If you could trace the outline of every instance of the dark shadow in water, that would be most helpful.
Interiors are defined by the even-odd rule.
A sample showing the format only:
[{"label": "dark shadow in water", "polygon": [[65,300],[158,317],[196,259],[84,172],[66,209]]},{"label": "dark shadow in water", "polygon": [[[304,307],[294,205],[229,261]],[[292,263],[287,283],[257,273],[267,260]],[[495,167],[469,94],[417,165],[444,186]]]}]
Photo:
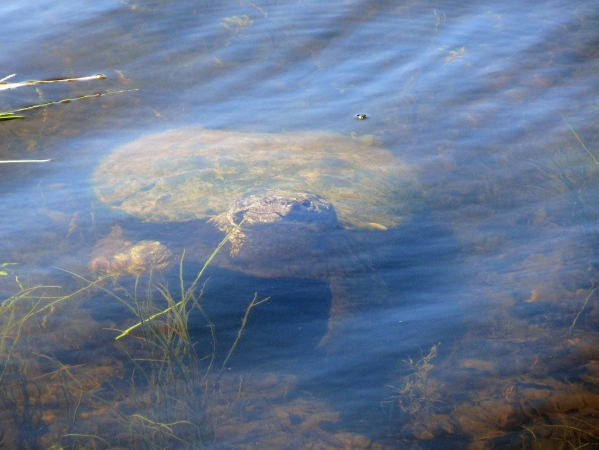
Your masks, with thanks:
[{"label": "dark shadow in water", "polygon": [[[319,342],[325,334],[331,301],[331,291],[325,282],[307,279],[289,278],[259,278],[224,269],[214,267],[207,270],[208,281],[202,303],[209,318],[215,324],[218,342],[218,350],[221,362],[237,336],[245,312],[256,292],[259,299],[270,297],[268,301],[252,309],[245,328],[228,366],[236,369],[253,370],[293,370],[293,366],[300,361],[313,355]],[[205,319],[195,310],[190,319],[190,332],[200,343],[199,348],[210,348],[208,327]],[[190,275],[196,272],[202,267],[188,264],[186,270]]]},{"label": "dark shadow in water", "polygon": [[[207,281],[201,303],[207,315],[216,328],[217,346],[216,369],[220,367],[236,337],[246,310],[256,292],[259,299],[271,296],[270,300],[252,309],[241,338],[227,366],[233,370],[262,372],[273,371],[294,373],[299,381],[297,392],[308,391],[328,401],[343,417],[337,426],[382,439],[395,427],[383,414],[380,402],[391,393],[387,385],[397,385],[408,372],[403,360],[409,357],[419,360],[420,348],[426,354],[432,345],[441,342],[439,360],[451,347],[451,342],[462,337],[465,326],[460,320],[459,293],[466,283],[456,262],[459,248],[448,227],[434,222],[424,215],[398,230],[383,233],[363,235],[366,246],[362,246],[357,235],[359,248],[372,248],[364,257],[376,276],[381,278],[389,289],[389,301],[383,304],[364,303],[358,323],[344,338],[343,351],[337,352],[317,347],[327,330],[332,294],[327,282],[300,278],[261,278],[214,266],[208,268],[203,279]],[[146,239],[160,240],[177,253],[177,247],[189,249],[183,267],[183,277],[189,283],[202,268],[201,257],[196,257],[188,245],[176,241],[195,235],[189,230],[203,226],[197,223],[144,226],[133,240]],[[92,316],[99,321],[111,321],[124,328],[131,318],[121,303],[105,298],[92,306]],[[212,347],[209,326],[200,312],[194,311],[190,318],[189,328],[200,357],[210,353]],[[163,274],[174,298],[179,298],[179,266],[175,265]],[[206,237],[203,230],[196,230],[196,236]]]},{"label": "dark shadow in water", "polygon": [[[380,401],[391,394],[388,385],[398,385],[408,372],[408,367],[404,362],[409,356],[417,361],[430,350],[431,346],[439,343],[439,361],[451,350],[451,343],[463,336],[467,325],[459,303],[460,293],[466,286],[467,280],[457,263],[460,248],[449,227],[422,216],[395,232],[388,232],[384,237],[385,241],[374,245],[375,253],[372,259],[372,267],[389,288],[390,304],[372,307],[368,304],[360,326],[348,336],[350,352],[323,354],[314,370],[315,376],[301,380],[299,388],[328,399],[341,414],[343,426],[356,432],[383,439],[390,432],[390,422],[383,414]],[[440,440],[434,440],[437,446]]]},{"label": "dark shadow in water", "polygon": [[[326,332],[331,302],[331,292],[326,281],[296,278],[260,278],[217,267],[208,267],[203,278],[206,282],[203,296],[199,300],[208,318],[215,326],[217,345],[217,361],[218,367],[224,361],[239,332],[245,312],[255,295],[258,300],[269,297],[268,301],[252,309],[241,337],[227,366],[239,370],[255,370],[268,371],[281,370],[294,371],[294,365],[316,353],[316,348]],[[105,326],[125,329],[138,318],[121,302],[110,295],[99,292],[91,299],[84,302],[84,308],[88,309],[92,318]],[[190,313],[188,326],[200,358],[212,351],[212,339],[207,320],[197,309]],[[178,266],[173,266],[163,276],[169,287],[169,291],[175,300],[180,299]],[[184,264],[183,277],[187,285],[194,279],[202,268],[202,263],[188,261]],[[130,292],[134,291],[134,277],[120,278],[119,282]],[[166,307],[156,293],[154,300],[158,307]],[[69,352],[68,363],[75,363],[73,357],[79,362],[79,358]]]}]

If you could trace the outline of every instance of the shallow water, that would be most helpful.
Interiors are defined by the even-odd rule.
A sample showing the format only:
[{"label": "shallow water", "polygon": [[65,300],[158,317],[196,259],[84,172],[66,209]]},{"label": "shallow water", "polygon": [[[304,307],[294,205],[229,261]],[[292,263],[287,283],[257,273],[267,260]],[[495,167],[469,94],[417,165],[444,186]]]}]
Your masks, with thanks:
[{"label": "shallow water", "polygon": [[[105,80],[50,84],[0,91],[2,111],[94,93],[128,91],[26,111],[23,119],[0,122],[1,159],[53,159],[48,164],[0,164],[1,213],[0,282],[2,308],[2,442],[7,448],[108,447],[322,448],[540,448],[598,442],[597,279],[599,136],[596,124],[598,9],[590,2],[545,1],[541,4],[421,1],[408,2],[312,1],[100,1],[76,8],[66,2],[4,2],[0,8],[5,34],[0,62],[11,82],[104,74]],[[164,357],[141,346],[138,330],[114,343],[119,332],[135,323],[135,314],[117,299],[146,298],[147,273],[137,283],[131,274],[89,286],[102,274],[89,272],[88,263],[100,251],[94,246],[118,225],[123,233],[103,253],[124,251],[124,242],[161,241],[176,257],[186,254],[181,272],[175,263],[154,274],[153,284],[181,296],[180,275],[187,288],[223,235],[202,218],[189,222],[152,223],[102,204],[95,191],[94,172],[119,146],[163,131],[190,127],[250,133],[328,132],[388,151],[409,165],[420,184],[407,221],[395,229],[344,230],[342,238],[353,251],[329,254],[325,275],[309,277],[298,271],[278,277],[259,277],[226,262],[226,247],[199,283],[205,315],[196,308],[189,317],[191,339],[199,356],[216,355],[208,378],[186,358],[162,380],[148,360]],[[334,337],[321,347],[331,306],[340,293],[354,302]],[[251,309],[241,338],[217,379],[253,296],[271,299]],[[371,198],[367,207],[388,211],[392,199]],[[159,290],[152,290],[157,309],[166,307]],[[214,324],[215,348],[209,324]]]}]

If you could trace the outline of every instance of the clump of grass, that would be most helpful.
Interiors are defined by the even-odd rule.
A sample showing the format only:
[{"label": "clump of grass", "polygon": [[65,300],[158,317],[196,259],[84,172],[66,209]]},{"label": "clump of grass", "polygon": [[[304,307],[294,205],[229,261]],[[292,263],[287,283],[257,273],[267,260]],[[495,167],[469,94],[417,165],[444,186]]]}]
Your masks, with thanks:
[{"label": "clump of grass", "polygon": [[[10,111],[0,112],[0,121],[6,121],[10,120],[23,119],[25,116],[18,114],[27,111],[51,106],[78,100],[134,91],[138,89],[131,89],[129,90],[109,91],[98,93],[83,95],[76,97],[53,101],[48,101],[34,105],[20,108]],[[106,79],[106,75],[98,74],[91,76],[75,78],[65,78],[49,80],[32,80],[23,82],[9,83],[5,81],[15,76],[15,73],[0,80],[0,91],[19,88],[25,86],[30,86],[42,84],[94,80]],[[52,159],[30,159],[22,160],[8,160],[0,161],[0,164],[31,163],[41,163],[50,162]]]},{"label": "clump of grass", "polygon": [[441,407],[445,405],[441,400],[440,390],[441,386],[436,380],[430,377],[430,373],[434,366],[431,361],[438,356],[438,344],[432,346],[427,356],[421,354],[421,358],[416,362],[410,357],[403,361],[408,365],[410,373],[404,377],[401,387],[390,386],[396,393],[383,401],[383,407],[391,414],[397,407],[408,419],[407,424],[402,427],[402,433],[407,432],[417,439],[428,440],[442,434],[453,434],[453,427],[448,416],[440,415]]},{"label": "clump of grass", "polygon": [[[0,121],[19,119],[24,117],[15,113],[17,113],[35,109],[42,108],[57,104],[70,102],[76,100],[95,97],[98,97],[106,95],[134,91],[138,89],[133,89],[131,90],[113,91],[80,96],[75,98],[71,98],[55,101],[49,101],[41,104],[25,107],[10,111],[0,112]],[[25,86],[30,86],[42,84],[79,81],[96,80],[105,79],[106,75],[98,74],[91,76],[75,78],[67,78],[48,80],[33,80],[22,82],[12,83],[8,83],[5,81],[15,76],[15,73],[0,80],[0,90],[16,89]]]},{"label": "clump of grass", "polygon": [[571,449],[596,448],[599,444],[599,427],[596,419],[592,414],[587,420],[573,415],[555,414],[540,421],[533,425],[523,427],[528,435],[529,439],[527,443],[528,447],[535,450],[547,448],[560,449]]},{"label": "clump of grass", "polygon": [[38,439],[45,433],[47,428],[41,419],[44,409],[43,398],[48,392],[48,380],[54,372],[46,372],[43,367],[42,356],[37,353],[32,336],[45,327],[49,316],[53,314],[60,303],[75,297],[80,291],[67,295],[59,295],[61,286],[47,286],[41,285],[24,289],[17,276],[16,281],[19,291],[0,305],[0,401],[2,417],[0,430],[1,442],[8,442],[16,448],[35,448],[39,442]]},{"label": "clump of grass", "polygon": [[11,439],[16,448],[34,448],[37,438],[45,431],[41,419],[41,404],[42,388],[40,384],[28,377],[28,373],[31,369],[30,365],[17,360],[13,360],[5,364],[3,375],[4,382],[0,384],[0,404],[5,412],[3,419],[4,424],[10,424],[9,430],[3,430],[3,432],[12,432]]},{"label": "clump of grass", "polygon": [[85,287],[67,295],[55,295],[60,292],[61,286],[41,285],[29,288],[24,288],[19,281],[17,276],[16,281],[21,290],[0,304],[0,384],[1,384],[12,360],[12,356],[24,330],[29,326],[36,326],[31,322],[36,322],[43,328],[49,315],[53,314],[56,307],[61,303],[75,298],[80,294],[100,284],[107,277],[101,277],[88,283]]},{"label": "clump of grass", "polygon": [[[259,300],[256,293],[245,311],[235,340],[223,361],[218,363],[215,326],[199,303],[206,285],[200,283],[207,267],[228,239],[228,234],[190,284],[183,278],[183,257],[179,265],[179,295],[175,299],[166,283],[155,283],[156,275],[151,264],[147,270],[136,277],[132,289],[112,276],[102,276],[95,279],[72,273],[85,286],[68,295],[51,295],[60,286],[39,286],[28,289],[23,288],[0,306],[0,401],[6,410],[0,412],[4,418],[7,410],[12,411],[13,418],[2,440],[4,444],[27,448],[48,445],[48,441],[72,448],[90,448],[116,446],[131,448],[200,448],[214,441],[219,421],[223,421],[227,411],[219,401],[219,384],[227,364],[239,341],[252,309],[268,299]],[[116,346],[121,349],[129,367],[128,384],[119,390],[109,392],[100,388],[101,381],[94,383],[84,377],[94,374],[93,370],[79,372],[72,366],[65,365],[51,355],[38,355],[22,336],[29,325],[40,328],[59,303],[98,290],[122,302],[137,317],[137,323],[117,336]],[[197,348],[187,328],[192,311],[199,311],[210,331],[211,344],[204,348]],[[43,402],[52,397],[52,412]],[[47,417],[52,417],[50,430]]]},{"label": "clump of grass", "polygon": [[415,362],[411,357],[404,361],[409,367],[410,374],[404,377],[403,383],[401,387],[390,386],[397,394],[385,400],[385,403],[399,407],[401,411],[408,414],[411,419],[422,413],[429,413],[434,408],[434,404],[440,400],[438,393],[438,387],[434,381],[429,378],[429,373],[434,367],[431,362],[438,354],[437,345],[433,345],[427,356],[421,355],[421,359]]},{"label": "clump of grass", "polygon": [[[180,265],[179,277],[181,296],[178,300],[172,297],[167,285],[152,285],[160,296],[159,302],[166,303],[166,309],[156,308],[150,285],[146,287],[144,296],[134,295],[129,304],[139,321],[117,337],[119,345],[134,365],[132,376],[132,388],[138,412],[129,416],[128,421],[133,445],[148,448],[162,448],[174,445],[189,447],[199,446],[213,442],[219,420],[212,412],[212,403],[216,401],[219,380],[240,339],[251,309],[269,299],[258,300],[257,293],[246,310],[236,338],[219,368],[215,368],[217,354],[215,326],[203,309],[199,301],[204,291],[204,284],[198,292],[198,283],[211,258],[188,288],[184,286],[182,258]],[[199,352],[191,338],[188,327],[189,317],[194,310],[199,311],[210,331],[212,344]],[[122,341],[125,336],[129,337],[128,342]]]}]

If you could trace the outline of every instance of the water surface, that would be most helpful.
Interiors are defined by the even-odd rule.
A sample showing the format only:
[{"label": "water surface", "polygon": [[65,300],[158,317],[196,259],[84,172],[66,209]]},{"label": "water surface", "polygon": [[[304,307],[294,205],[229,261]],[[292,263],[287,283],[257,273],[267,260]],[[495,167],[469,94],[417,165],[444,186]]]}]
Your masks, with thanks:
[{"label": "water surface", "polygon": [[[539,4],[471,2],[250,1],[101,1],[77,6],[63,2],[4,2],[0,9],[5,34],[0,64],[15,81],[105,74],[106,80],[29,86],[1,92],[2,111],[94,93],[126,91],[25,112],[25,119],[0,122],[1,159],[53,159],[49,164],[0,165],[2,202],[0,261],[2,297],[2,442],[7,448],[118,447],[296,448],[310,444],[339,448],[549,448],[554,444],[597,443],[597,272],[599,139],[597,132],[597,8],[589,2],[547,1]],[[329,274],[310,278],[296,272],[278,277],[260,277],[216,261],[201,279],[203,313],[195,308],[188,321],[198,357],[215,354],[208,378],[209,360],[179,359],[170,372],[151,363],[167,356],[140,340],[140,328],[115,343],[114,337],[136,322],[135,313],[121,302],[153,297],[159,310],[167,306],[157,287],[179,299],[182,284],[188,288],[223,234],[203,221],[153,223],[101,203],[93,173],[121,145],[167,130],[200,127],[237,133],[327,132],[387,150],[410,167],[419,184],[407,220],[399,228],[344,230],[352,252],[334,254],[354,297],[362,299],[335,342],[319,347],[337,291]],[[186,254],[182,269],[175,263],[149,276],[122,275],[116,282],[88,269],[88,262],[99,254],[123,252],[141,240],[160,241],[177,259]],[[253,296],[271,299],[251,309],[240,340],[227,358]],[[391,197],[365,199],[369,208],[391,208]],[[113,233],[101,252],[96,244]],[[158,330],[168,335],[172,321]]]}]

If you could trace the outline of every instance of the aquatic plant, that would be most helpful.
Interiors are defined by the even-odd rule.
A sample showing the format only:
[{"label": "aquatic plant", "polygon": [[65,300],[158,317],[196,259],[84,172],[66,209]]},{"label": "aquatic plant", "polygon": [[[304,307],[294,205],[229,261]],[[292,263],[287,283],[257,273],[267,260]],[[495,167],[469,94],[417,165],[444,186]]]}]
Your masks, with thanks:
[{"label": "aquatic plant", "polygon": [[430,372],[435,366],[430,362],[438,356],[438,344],[432,346],[427,356],[421,354],[421,358],[416,362],[410,357],[404,361],[409,367],[409,374],[405,376],[401,387],[389,386],[397,393],[383,400],[383,407],[391,414],[397,408],[408,416],[409,420],[401,429],[402,433],[407,433],[418,439],[425,440],[432,439],[441,434],[453,434],[453,427],[448,416],[441,415],[443,403],[441,399],[440,391],[441,385],[434,379],[430,377]]},{"label": "aquatic plant", "polygon": [[[73,98],[68,98],[56,101],[48,101],[43,103],[17,109],[10,111],[0,112],[0,121],[5,121],[10,120],[21,119],[25,117],[16,113],[35,109],[48,107],[54,105],[89,98],[99,97],[107,95],[123,93],[138,90],[136,89],[129,90],[109,91],[105,92],[78,96]],[[15,76],[15,73],[0,80],[0,90],[16,89],[20,87],[51,83],[81,81],[105,79],[106,75],[98,74],[91,76],[75,78],[66,78],[50,80],[32,80],[23,82],[11,83],[5,81]],[[50,162],[52,159],[37,159],[33,160],[30,159],[26,160],[8,160],[0,161],[0,164],[29,163],[37,163]]]},{"label": "aquatic plant", "polygon": [[3,423],[11,423],[11,428],[14,430],[12,440],[18,448],[32,448],[38,437],[43,431],[43,424],[41,420],[41,413],[40,402],[42,391],[38,384],[28,379],[27,375],[28,369],[27,365],[16,361],[12,361],[5,365],[3,375],[6,381],[0,385],[0,404],[5,412]]},{"label": "aquatic plant", "polygon": [[[529,435],[528,448],[535,450],[549,448],[561,450],[568,449],[594,448],[599,445],[599,424],[596,420],[592,423],[593,419],[587,420],[571,415],[555,414],[554,417],[549,417],[542,421],[530,426],[523,427]],[[528,441],[523,438],[524,442]]]},{"label": "aquatic plant", "polygon": [[75,297],[81,291],[65,296],[57,296],[60,286],[37,286],[30,288],[24,288],[16,276],[15,281],[21,290],[0,304],[0,405],[2,405],[2,428],[3,442],[8,440],[18,448],[33,448],[35,443],[46,430],[46,425],[43,421],[43,398],[48,394],[47,379],[53,375],[54,371],[47,372],[43,366],[43,356],[35,351],[35,346],[30,343],[37,331],[47,326],[48,318],[54,313],[61,302]]},{"label": "aquatic plant", "polygon": [[[199,448],[214,440],[218,422],[226,416],[227,408],[215,414],[214,410],[219,404],[219,384],[227,364],[239,341],[252,309],[269,298],[259,300],[256,293],[246,310],[236,338],[219,368],[214,369],[217,357],[215,327],[200,304],[205,284],[199,286],[205,269],[229,238],[227,234],[188,287],[183,276],[183,256],[179,264],[179,282],[180,298],[175,299],[166,283],[158,284],[152,265],[136,277],[132,289],[112,276],[88,277],[68,272],[84,283],[83,287],[68,295],[56,295],[60,286],[38,286],[26,289],[19,283],[20,291],[0,305],[0,403],[5,407],[0,413],[4,429],[3,443],[18,444],[18,448],[29,448],[60,441],[60,447],[87,448],[124,445],[129,448],[157,448],[174,447]],[[137,324],[122,332],[115,342],[126,357],[130,381],[127,387],[109,393],[101,389],[102,383],[114,382],[115,368],[75,366],[64,364],[53,356],[39,353],[28,341],[31,330],[44,331],[48,318],[59,305],[84,294],[105,293],[123,303],[138,320]],[[208,347],[197,349],[188,329],[190,313],[195,310],[200,312],[210,331],[211,343]]]},{"label": "aquatic plant", "polygon": [[108,95],[134,91],[138,89],[131,89],[129,90],[109,91],[101,93],[92,94],[84,95],[72,98],[68,98],[56,101],[49,101],[44,103],[21,108],[14,110],[6,112],[0,112],[0,121],[5,120],[10,120],[17,119],[25,117],[16,115],[14,113],[35,109],[42,108],[63,103],[68,103],[72,101],[90,98],[95,98]]},{"label": "aquatic plant", "polygon": [[[24,288],[16,276],[16,282],[21,290],[0,304],[0,384],[4,381],[4,377],[12,360],[13,353],[21,338],[22,333],[27,325],[44,328],[48,317],[53,314],[58,304],[71,299],[101,283],[107,277],[102,277],[88,283],[85,287],[67,295],[55,295],[62,288],[58,286],[41,285],[29,288]],[[53,296],[49,292],[54,292]]]},{"label": "aquatic plant", "polygon": [[[16,115],[15,113],[46,107],[57,104],[70,102],[76,100],[126,92],[138,90],[133,88],[132,90],[114,91],[80,96],[75,98],[69,98],[57,101],[50,101],[40,104],[21,108],[10,111],[0,112],[0,121],[19,119],[25,116]],[[66,78],[50,80],[32,80],[23,82],[11,83],[6,83],[6,80],[15,76],[15,73],[0,80],[0,91],[3,90],[14,89],[25,86],[29,86],[41,84],[81,81],[105,79],[106,75],[98,74],[91,76],[75,78]]]},{"label": "aquatic plant", "polygon": [[[146,448],[163,448],[170,445],[200,446],[214,440],[218,420],[213,414],[211,404],[217,394],[218,383],[229,359],[238,343],[252,308],[269,299],[257,300],[257,293],[246,310],[236,338],[219,369],[214,369],[217,352],[215,326],[203,309],[199,301],[204,291],[204,285],[197,293],[198,283],[204,271],[219,247],[208,261],[188,288],[184,288],[183,269],[183,259],[181,259],[179,276],[181,297],[177,302],[165,284],[154,286],[161,296],[161,300],[168,307],[157,312],[150,285],[146,286],[144,296],[133,295],[128,303],[140,321],[117,336],[119,346],[128,356],[134,367],[131,380],[138,412],[127,417],[135,446],[140,445]],[[199,354],[188,330],[189,316],[195,309],[200,312],[210,331],[211,343],[209,348],[202,349],[206,354]],[[129,335],[128,343],[121,339]]]}]

